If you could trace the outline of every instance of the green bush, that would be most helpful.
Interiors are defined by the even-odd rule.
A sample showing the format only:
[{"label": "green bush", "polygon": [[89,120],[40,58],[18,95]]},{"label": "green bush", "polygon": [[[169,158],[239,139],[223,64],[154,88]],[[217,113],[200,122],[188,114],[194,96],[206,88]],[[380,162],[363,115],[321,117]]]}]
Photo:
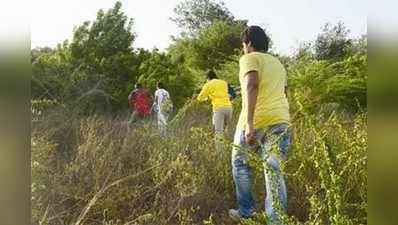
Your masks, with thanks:
[{"label": "green bush", "polygon": [[335,62],[325,61],[321,61],[306,57],[299,59],[290,65],[288,72],[289,78],[288,82],[291,89],[293,97],[298,99],[303,104],[299,106],[312,113],[313,113],[328,104],[336,104],[336,109],[343,109],[347,111],[354,112],[366,108],[367,84],[367,59],[366,55],[361,54],[357,54],[340,61]]}]

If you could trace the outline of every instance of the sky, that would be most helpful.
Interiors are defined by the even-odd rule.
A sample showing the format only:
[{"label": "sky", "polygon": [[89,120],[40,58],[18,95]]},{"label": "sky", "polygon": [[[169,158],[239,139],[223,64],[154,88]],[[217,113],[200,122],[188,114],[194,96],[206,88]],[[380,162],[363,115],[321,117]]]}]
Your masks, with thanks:
[{"label": "sky", "polygon": [[[351,31],[351,36],[356,37],[367,33],[367,24],[368,4],[361,0],[274,0],[224,0],[225,5],[237,19],[245,19],[249,21],[249,25],[259,25],[265,28],[271,35],[275,51],[284,54],[291,54],[297,49],[300,42],[314,40],[324,24],[328,22],[335,24],[341,20]],[[66,39],[71,39],[74,28],[88,20],[94,20],[99,9],[107,9],[113,6],[116,0],[70,0],[66,1],[52,0],[39,0],[30,5],[29,9],[30,13],[31,48],[48,46],[52,47]],[[178,36],[180,30],[169,18],[174,16],[173,9],[181,0],[122,0],[122,9],[126,15],[134,19],[133,31],[138,35],[133,46],[151,49],[155,47],[162,50],[168,47],[171,42],[170,35]]]}]

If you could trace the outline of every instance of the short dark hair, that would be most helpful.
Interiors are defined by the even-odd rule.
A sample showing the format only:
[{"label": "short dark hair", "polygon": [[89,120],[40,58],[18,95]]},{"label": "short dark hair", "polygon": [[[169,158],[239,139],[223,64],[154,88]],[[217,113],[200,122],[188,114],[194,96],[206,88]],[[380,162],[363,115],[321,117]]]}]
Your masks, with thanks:
[{"label": "short dark hair", "polygon": [[142,88],[142,84],[140,83],[136,83],[135,86],[135,88]]},{"label": "short dark hair", "polygon": [[262,28],[258,26],[248,26],[241,34],[241,41],[247,44],[251,43],[251,45],[255,50],[267,52],[268,51],[270,39]]},{"label": "short dark hair", "polygon": [[208,80],[217,79],[217,77],[216,73],[212,70],[208,70],[206,73],[206,76]]},{"label": "short dark hair", "polygon": [[164,87],[163,83],[159,81],[158,83],[157,81],[157,87],[160,88],[164,88]]}]

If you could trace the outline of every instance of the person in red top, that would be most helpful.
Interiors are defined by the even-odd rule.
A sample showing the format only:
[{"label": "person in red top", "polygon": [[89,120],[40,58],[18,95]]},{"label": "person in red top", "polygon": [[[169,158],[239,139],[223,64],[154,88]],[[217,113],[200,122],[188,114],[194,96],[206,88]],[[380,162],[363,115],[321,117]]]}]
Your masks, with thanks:
[{"label": "person in red top", "polygon": [[147,89],[143,88],[141,84],[137,83],[134,90],[129,94],[128,99],[130,107],[132,110],[132,114],[130,118],[129,123],[133,123],[134,122],[138,119],[143,119],[148,118],[151,114],[151,109],[153,102],[152,96],[151,95]]}]

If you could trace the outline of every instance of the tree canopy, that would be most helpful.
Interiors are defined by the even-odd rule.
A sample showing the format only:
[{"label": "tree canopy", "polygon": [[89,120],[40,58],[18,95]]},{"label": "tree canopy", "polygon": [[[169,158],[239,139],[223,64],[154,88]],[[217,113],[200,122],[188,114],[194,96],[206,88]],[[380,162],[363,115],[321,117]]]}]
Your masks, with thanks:
[{"label": "tree canopy", "polygon": [[212,0],[189,0],[187,1],[181,1],[174,9],[175,17],[171,18],[179,27],[183,29],[183,32],[189,34],[195,34],[202,29],[206,28],[212,24],[217,21],[225,21],[231,23],[235,20],[232,14],[225,6],[223,2],[216,2]]},{"label": "tree canopy", "polygon": [[[238,61],[241,54],[240,34],[247,25],[247,21],[236,19],[222,2],[216,2],[212,0],[190,0],[179,3],[174,10],[176,15],[173,19],[181,29],[181,35],[174,37],[171,44],[165,51],[132,48],[135,38],[133,18],[127,17],[122,10],[122,4],[118,1],[112,9],[98,11],[96,18],[92,21],[86,21],[74,30],[72,39],[62,42],[55,48],[39,48],[31,50],[32,72],[32,97],[36,99],[49,99],[80,109],[84,112],[121,111],[128,109],[127,96],[138,81],[154,92],[156,81],[162,81],[168,89],[175,104],[179,107],[199,89],[205,79],[205,70],[214,69],[220,77],[237,86],[239,85],[238,74]],[[366,35],[359,38],[348,38],[349,31],[342,22],[335,25],[326,24],[316,39],[301,44],[295,54],[288,56],[278,56],[287,68],[291,90],[298,90],[305,101],[311,99],[308,105],[317,106],[312,101],[324,103],[336,102],[348,109],[366,106],[366,77],[364,68],[366,64]]]}]

